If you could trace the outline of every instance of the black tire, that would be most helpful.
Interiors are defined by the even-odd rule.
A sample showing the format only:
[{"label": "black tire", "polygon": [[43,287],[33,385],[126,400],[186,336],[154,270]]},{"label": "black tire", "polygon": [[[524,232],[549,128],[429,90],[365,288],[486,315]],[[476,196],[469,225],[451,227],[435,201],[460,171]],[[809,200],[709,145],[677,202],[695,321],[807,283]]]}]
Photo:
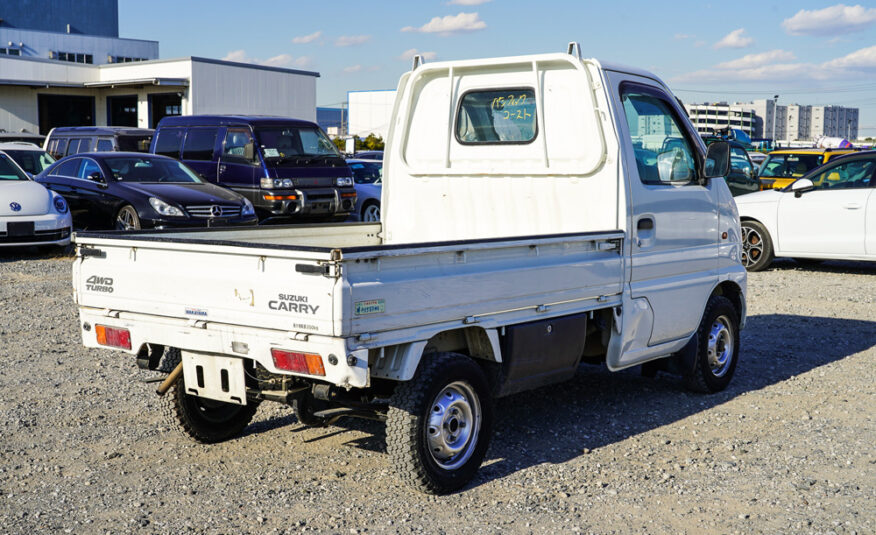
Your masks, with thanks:
[{"label": "black tire", "polygon": [[141,228],[140,219],[135,208],[130,205],[123,205],[117,213],[113,223],[115,230],[137,230]]},{"label": "black tire", "polygon": [[292,405],[297,420],[303,425],[315,427],[322,427],[326,425],[327,419],[322,417],[314,416],[314,412],[320,411],[328,408],[328,403],[321,400],[316,400],[311,394],[307,393],[294,399]]},{"label": "black tire", "polygon": [[734,374],[738,362],[739,346],[739,314],[730,300],[723,296],[713,295],[708,302],[700,325],[696,334],[696,353],[692,369],[684,375],[685,386],[692,391],[703,393],[713,393],[725,389],[729,384]]},{"label": "black tire", "polygon": [[238,435],[251,421],[258,408],[258,403],[248,399],[247,405],[237,405],[189,395],[185,393],[184,376],[180,376],[168,392],[163,396],[165,416],[169,424],[178,426],[180,430],[198,442],[209,444],[221,442]]},{"label": "black tire", "polygon": [[747,271],[756,272],[766,269],[772,262],[774,258],[774,252],[771,238],[767,230],[761,223],[751,220],[746,220],[741,222],[742,235],[742,262]]},{"label": "black tire", "polygon": [[[387,448],[393,468],[400,479],[416,489],[433,494],[444,494],[460,489],[472,480],[481,464],[488,448],[492,431],[493,411],[488,382],[482,370],[473,360],[463,355],[451,353],[437,353],[424,357],[412,380],[399,384],[392,396],[387,417]],[[440,443],[443,449],[434,447]]]}]

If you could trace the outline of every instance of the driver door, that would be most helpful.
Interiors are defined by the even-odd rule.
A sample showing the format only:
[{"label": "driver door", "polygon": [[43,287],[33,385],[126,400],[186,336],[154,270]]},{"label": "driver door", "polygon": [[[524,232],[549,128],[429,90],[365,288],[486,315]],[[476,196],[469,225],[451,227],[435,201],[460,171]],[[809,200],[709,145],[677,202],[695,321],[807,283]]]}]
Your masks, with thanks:
[{"label": "driver door", "polygon": [[218,163],[217,174],[217,181],[219,185],[232,189],[252,199],[258,187],[257,167],[258,155],[254,154],[253,159],[247,159],[246,154],[246,146],[251,143],[254,148],[254,142],[252,134],[248,128],[230,127],[226,131]]}]

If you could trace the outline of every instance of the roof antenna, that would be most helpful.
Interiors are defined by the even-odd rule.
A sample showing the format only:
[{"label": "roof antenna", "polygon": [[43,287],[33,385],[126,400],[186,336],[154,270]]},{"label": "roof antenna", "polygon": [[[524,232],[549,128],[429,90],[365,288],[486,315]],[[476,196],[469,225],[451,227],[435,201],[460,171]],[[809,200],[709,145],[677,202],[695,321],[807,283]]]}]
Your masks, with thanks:
[{"label": "roof antenna", "polygon": [[424,63],[423,57],[420,55],[414,55],[413,58],[412,70],[416,70],[416,68]]},{"label": "roof antenna", "polygon": [[[572,55],[576,55],[578,60],[582,60],[581,48],[580,43],[576,42],[568,42],[567,54]],[[577,54],[573,53],[577,50]]]}]

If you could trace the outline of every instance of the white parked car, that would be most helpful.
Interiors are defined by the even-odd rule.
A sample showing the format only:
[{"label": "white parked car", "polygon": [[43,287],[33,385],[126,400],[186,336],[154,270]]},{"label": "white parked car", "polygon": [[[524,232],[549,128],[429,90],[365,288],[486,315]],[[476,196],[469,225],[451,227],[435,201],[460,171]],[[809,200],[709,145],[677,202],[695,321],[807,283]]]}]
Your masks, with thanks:
[{"label": "white parked car", "polygon": [[67,203],[64,198],[30,179],[23,169],[7,154],[0,152],[0,246],[58,245],[65,246],[70,243],[72,220]]},{"label": "white parked car", "polygon": [[33,143],[20,141],[15,141],[11,142],[0,142],[0,151],[13,159],[30,177],[36,176],[55,162],[55,159],[50,155],[41,147]]},{"label": "white parked car", "polygon": [[775,257],[789,257],[803,259],[838,259],[876,261],[876,150],[838,157],[798,179],[782,190],[765,190],[736,198],[743,234],[743,263],[749,271],[758,271],[766,268]]}]

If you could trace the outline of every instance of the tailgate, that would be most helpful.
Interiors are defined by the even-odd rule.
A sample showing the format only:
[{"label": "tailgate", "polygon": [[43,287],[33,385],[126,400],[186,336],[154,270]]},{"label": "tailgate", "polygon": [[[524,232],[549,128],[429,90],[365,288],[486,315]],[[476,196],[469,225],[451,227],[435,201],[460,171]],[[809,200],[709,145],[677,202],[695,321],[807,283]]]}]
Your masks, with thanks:
[{"label": "tailgate", "polygon": [[181,244],[170,241],[150,242],[108,238],[77,238],[78,256],[74,263],[73,282],[79,306],[176,318],[188,318],[194,323],[202,321],[329,335],[333,335],[333,295],[336,279],[325,275],[331,256],[330,251],[254,248],[240,246]]}]

